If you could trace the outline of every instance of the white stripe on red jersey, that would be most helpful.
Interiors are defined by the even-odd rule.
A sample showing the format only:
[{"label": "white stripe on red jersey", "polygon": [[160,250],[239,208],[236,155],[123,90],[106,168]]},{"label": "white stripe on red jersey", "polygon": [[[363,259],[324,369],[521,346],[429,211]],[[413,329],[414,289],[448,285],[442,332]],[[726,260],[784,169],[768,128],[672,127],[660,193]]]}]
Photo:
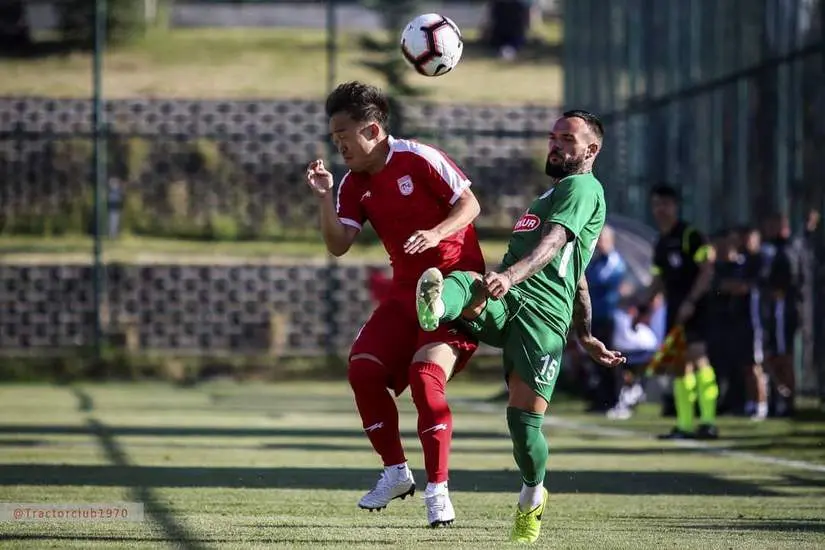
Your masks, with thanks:
[{"label": "white stripe on red jersey", "polygon": [[470,180],[466,177],[447,155],[434,147],[416,141],[400,139],[390,139],[391,152],[387,159],[388,163],[393,153],[412,153],[426,160],[429,165],[436,171],[453,192],[450,204],[454,204],[471,184]]}]

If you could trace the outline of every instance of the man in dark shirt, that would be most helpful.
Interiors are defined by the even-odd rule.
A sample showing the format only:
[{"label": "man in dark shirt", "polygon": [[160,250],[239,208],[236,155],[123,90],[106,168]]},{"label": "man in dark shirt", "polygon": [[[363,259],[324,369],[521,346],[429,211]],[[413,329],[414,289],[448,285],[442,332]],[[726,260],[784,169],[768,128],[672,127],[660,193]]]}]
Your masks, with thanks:
[{"label": "man in dark shirt", "polygon": [[794,346],[799,326],[803,295],[802,265],[803,261],[801,247],[791,239],[791,231],[788,217],[779,213],[769,218],[766,230],[767,241],[763,245],[763,257],[767,263],[766,300],[768,311],[766,318],[767,339],[766,344],[770,374],[774,380],[778,395],[775,404],[775,416],[788,416],[793,414],[796,382],[794,368]]},{"label": "man in dark shirt", "polygon": [[743,410],[755,420],[763,420],[767,415],[767,396],[762,369],[763,355],[760,293],[761,257],[759,253],[759,233],[750,228],[744,228],[730,233],[725,256],[718,259],[716,273],[719,327],[724,327],[725,345],[728,351],[727,358],[730,364],[728,402],[732,409],[742,412],[740,387],[747,399]]},{"label": "man in dark shirt", "polygon": [[[802,347],[802,371],[804,376],[818,379],[820,390],[825,390],[825,372],[817,372],[817,363],[821,369],[823,364],[821,360],[816,360],[821,349],[822,338],[816,338],[818,325],[822,318],[822,314],[817,315],[819,295],[823,286],[821,282],[817,284],[820,274],[820,266],[818,262],[821,232],[819,232],[820,214],[817,209],[810,209],[807,214],[802,233],[797,240],[800,251],[801,263],[800,269],[802,282],[802,305],[800,313],[800,320]],[[825,406],[825,391],[820,391],[820,400]]]},{"label": "man in dark shirt", "polygon": [[[671,432],[661,437],[671,439],[683,439],[695,437],[703,439],[715,439],[719,436],[716,426],[716,404],[719,393],[715,373],[707,358],[706,339],[708,308],[708,291],[713,283],[715,253],[705,236],[689,224],[679,218],[679,195],[673,187],[664,184],[654,187],[650,195],[654,219],[660,232],[660,237],[655,247],[652,270],[654,276],[648,295],[649,300],[662,291],[667,305],[667,321],[668,331],[677,326],[683,327],[688,350],[681,360],[671,366],[671,373],[674,377],[673,392],[677,418],[677,424]],[[694,399],[698,399],[700,414],[700,426],[694,435]]]}]

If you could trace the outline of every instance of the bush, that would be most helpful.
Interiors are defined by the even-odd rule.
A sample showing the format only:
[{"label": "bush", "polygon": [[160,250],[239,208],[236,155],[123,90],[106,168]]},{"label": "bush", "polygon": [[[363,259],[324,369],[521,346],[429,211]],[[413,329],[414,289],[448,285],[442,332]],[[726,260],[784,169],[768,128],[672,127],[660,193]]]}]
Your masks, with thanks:
[{"label": "bush", "polygon": [[[56,3],[59,30],[64,41],[73,45],[84,48],[93,48],[94,32],[95,0],[64,0]],[[119,44],[127,41],[144,30],[145,24],[143,17],[143,0],[106,0],[106,41],[111,44]]]}]

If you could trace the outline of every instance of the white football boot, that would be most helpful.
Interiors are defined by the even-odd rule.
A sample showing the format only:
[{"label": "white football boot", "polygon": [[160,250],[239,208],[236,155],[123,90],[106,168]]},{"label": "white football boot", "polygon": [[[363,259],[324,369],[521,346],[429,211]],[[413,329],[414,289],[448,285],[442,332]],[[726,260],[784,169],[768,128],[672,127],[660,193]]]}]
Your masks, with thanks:
[{"label": "white football boot", "polygon": [[377,510],[379,511],[387,507],[391,500],[399,498],[403,500],[408,496],[414,496],[416,486],[411,472],[406,464],[399,466],[394,466],[386,467],[380,476],[374,488],[362,497],[358,504],[360,508],[372,511]]},{"label": "white football boot", "polygon": [[441,298],[444,280],[442,273],[436,268],[428,268],[420,277],[417,283],[416,296],[416,303],[417,315],[421,328],[425,331],[433,331],[437,329],[441,318],[444,314],[445,310],[445,306]]},{"label": "white football boot", "polygon": [[424,498],[427,511],[427,518],[429,525],[433,528],[451,525],[455,519],[455,512],[449,496],[448,490],[445,488],[430,492],[429,490],[425,492]]}]

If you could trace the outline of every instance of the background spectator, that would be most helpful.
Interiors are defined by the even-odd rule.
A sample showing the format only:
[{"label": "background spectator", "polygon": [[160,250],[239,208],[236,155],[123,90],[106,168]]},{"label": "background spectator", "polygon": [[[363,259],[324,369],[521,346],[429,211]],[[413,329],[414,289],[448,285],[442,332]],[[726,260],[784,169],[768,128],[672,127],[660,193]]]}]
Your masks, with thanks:
[{"label": "background spectator", "polygon": [[530,24],[532,6],[533,2],[529,0],[493,0],[489,7],[489,38],[491,44],[502,58],[513,61],[525,44]]},{"label": "background spectator", "polygon": [[[593,335],[612,349],[616,317],[621,297],[620,289],[625,279],[627,268],[625,262],[615,247],[615,237],[614,230],[606,224],[597,242],[596,252],[586,271],[586,276],[590,290],[593,315]],[[605,412],[615,404],[620,386],[616,370],[591,363],[591,410]]]},{"label": "background spectator", "polygon": [[124,199],[122,185],[118,178],[110,178],[108,181],[108,194],[107,198],[108,214],[108,236],[113,239],[118,237],[120,230],[120,222]]},{"label": "background spectator", "polygon": [[794,345],[799,326],[802,295],[801,255],[800,248],[791,242],[791,231],[788,217],[782,214],[775,214],[769,220],[766,227],[767,242],[763,247],[765,259],[768,263],[766,284],[768,312],[766,322],[769,372],[776,392],[774,402],[774,412],[776,416],[789,416],[793,414],[796,385],[794,366]]}]

